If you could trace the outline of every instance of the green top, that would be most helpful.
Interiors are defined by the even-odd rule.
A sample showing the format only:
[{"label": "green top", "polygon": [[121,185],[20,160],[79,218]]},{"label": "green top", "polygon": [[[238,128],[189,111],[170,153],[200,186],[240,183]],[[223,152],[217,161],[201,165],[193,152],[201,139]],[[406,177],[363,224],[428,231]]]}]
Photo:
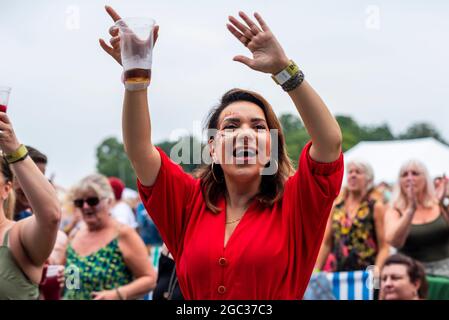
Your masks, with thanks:
[{"label": "green top", "polygon": [[65,274],[66,278],[69,282],[64,293],[64,299],[69,300],[88,300],[92,299],[91,293],[106,290],[110,290],[127,284],[133,281],[133,275],[126,265],[122,254],[118,245],[118,239],[114,238],[110,243],[96,252],[87,256],[82,256],[78,255],[70,244],[67,249],[66,259]]},{"label": "green top", "polygon": [[0,246],[0,300],[37,300],[39,296],[38,286],[30,281],[17,264],[8,246],[9,230],[5,234],[2,246]]},{"label": "green top", "polygon": [[404,246],[398,251],[401,253],[411,257],[421,262],[433,262],[449,258],[449,224],[441,213],[437,219],[428,223],[422,224],[412,224]]}]

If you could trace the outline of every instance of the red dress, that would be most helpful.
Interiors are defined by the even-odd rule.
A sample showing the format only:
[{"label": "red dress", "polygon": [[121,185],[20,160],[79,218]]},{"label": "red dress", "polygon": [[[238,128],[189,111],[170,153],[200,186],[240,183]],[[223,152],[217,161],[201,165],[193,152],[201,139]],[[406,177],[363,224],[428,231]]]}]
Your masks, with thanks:
[{"label": "red dress", "polygon": [[332,204],[340,190],[343,174],[343,154],[333,163],[318,163],[309,156],[310,142],[302,151],[297,172],[286,181],[283,199],[271,207],[265,209],[254,200],[224,247],[226,202],[222,197],[217,206],[224,209],[216,215],[207,209],[200,187],[200,181],[185,173],[180,166],[175,164],[159,149],[161,157],[161,168],[155,183],[152,187],[145,187],[138,181],[139,192],[145,206],[159,230],[166,245],[175,258],[179,284],[185,299],[255,299],[259,300],[278,299],[301,299],[309,281],[317,257]]}]

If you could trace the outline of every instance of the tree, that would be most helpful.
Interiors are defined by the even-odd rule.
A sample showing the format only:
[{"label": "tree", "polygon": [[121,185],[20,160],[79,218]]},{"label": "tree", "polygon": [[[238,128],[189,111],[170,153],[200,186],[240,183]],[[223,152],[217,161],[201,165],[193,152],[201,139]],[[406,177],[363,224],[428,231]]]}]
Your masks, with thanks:
[{"label": "tree", "polygon": [[201,156],[203,147],[200,141],[198,141],[195,137],[191,136],[180,137],[176,142],[164,141],[156,146],[160,147],[168,156],[172,156],[173,160],[181,165],[185,172],[193,172],[202,162]]},{"label": "tree", "polygon": [[285,135],[292,132],[303,129],[304,127],[301,121],[298,116],[294,116],[293,114],[282,114],[279,119]]},{"label": "tree", "polygon": [[342,148],[344,152],[348,150],[354,146],[361,141],[374,141],[393,140],[394,136],[391,131],[387,124],[383,124],[379,126],[360,126],[355,120],[348,116],[338,115],[336,119],[340,126],[342,132],[343,138],[343,143]]},{"label": "tree", "polygon": [[399,135],[399,139],[412,139],[419,138],[432,137],[441,142],[447,144],[447,143],[433,125],[429,124],[430,123],[420,122],[422,123],[417,123],[413,124],[409,127],[407,128],[406,132]]},{"label": "tree", "polygon": [[[119,142],[115,137],[111,137],[104,140],[97,148],[97,168],[98,172],[106,176],[115,176],[121,179],[129,189],[136,189],[136,175],[125,152],[123,143]],[[202,160],[201,156],[202,146],[198,140],[192,136],[185,137],[181,137],[177,142],[164,141],[156,146],[160,147],[169,157],[171,154],[173,148],[175,157],[184,160],[180,164],[186,172],[191,172],[198,167]]]},{"label": "tree", "polygon": [[98,172],[108,177],[113,176],[120,178],[128,188],[136,189],[136,175],[124,150],[124,145],[118,141],[115,137],[111,137],[104,140],[97,148],[97,168]]},{"label": "tree", "polygon": [[362,131],[361,140],[368,141],[377,141],[394,140],[395,138],[388,125],[387,124],[383,124],[379,126],[366,127],[362,127]]}]

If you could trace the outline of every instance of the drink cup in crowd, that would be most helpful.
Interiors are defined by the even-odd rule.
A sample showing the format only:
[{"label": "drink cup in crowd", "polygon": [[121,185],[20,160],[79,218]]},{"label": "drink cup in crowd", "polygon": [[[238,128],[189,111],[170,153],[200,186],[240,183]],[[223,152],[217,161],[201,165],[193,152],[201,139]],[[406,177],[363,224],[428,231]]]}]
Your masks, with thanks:
[{"label": "drink cup in crowd", "polygon": [[119,30],[122,63],[123,67],[123,74],[125,85],[128,89],[135,90],[143,89],[148,86],[151,77],[152,53],[154,42],[154,37],[153,32],[155,24],[155,20],[150,18],[140,17],[135,17],[131,18],[124,18],[116,22],[116,26]]},{"label": "drink cup in crowd", "polygon": [[0,86],[0,112],[6,112],[8,104],[10,92],[11,92],[11,88],[10,87]]},{"label": "drink cup in crowd", "polygon": [[45,278],[43,282],[40,286],[40,288],[45,300],[60,300],[61,296],[61,289],[60,284],[58,280],[58,276],[59,270],[63,270],[63,265],[48,265],[46,269]]}]

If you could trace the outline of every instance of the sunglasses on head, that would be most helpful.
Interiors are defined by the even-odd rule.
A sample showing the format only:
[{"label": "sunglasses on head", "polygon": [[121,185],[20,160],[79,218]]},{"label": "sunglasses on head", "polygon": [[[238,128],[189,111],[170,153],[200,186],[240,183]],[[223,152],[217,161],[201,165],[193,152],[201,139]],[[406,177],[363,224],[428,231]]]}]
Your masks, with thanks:
[{"label": "sunglasses on head", "polygon": [[90,198],[82,199],[75,199],[73,202],[75,207],[80,208],[81,208],[84,206],[84,202],[85,202],[91,207],[93,207],[99,204],[100,200],[98,197],[88,197]]}]

